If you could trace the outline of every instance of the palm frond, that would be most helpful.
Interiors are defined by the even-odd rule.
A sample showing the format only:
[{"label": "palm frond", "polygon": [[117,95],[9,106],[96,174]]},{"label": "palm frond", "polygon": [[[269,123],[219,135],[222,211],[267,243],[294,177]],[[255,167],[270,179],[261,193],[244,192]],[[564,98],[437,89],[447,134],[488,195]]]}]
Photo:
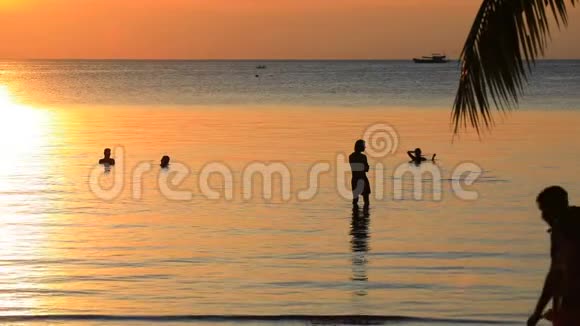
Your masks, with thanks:
[{"label": "palm frond", "polygon": [[484,0],[478,12],[461,54],[461,75],[452,113],[452,120],[455,132],[470,125],[479,133],[483,127],[488,128],[493,125],[492,104],[498,111],[505,111],[517,107],[519,96],[527,82],[527,78],[536,59],[543,55],[550,38],[549,16],[553,16],[558,27],[567,25],[567,2],[573,6],[580,0]]}]

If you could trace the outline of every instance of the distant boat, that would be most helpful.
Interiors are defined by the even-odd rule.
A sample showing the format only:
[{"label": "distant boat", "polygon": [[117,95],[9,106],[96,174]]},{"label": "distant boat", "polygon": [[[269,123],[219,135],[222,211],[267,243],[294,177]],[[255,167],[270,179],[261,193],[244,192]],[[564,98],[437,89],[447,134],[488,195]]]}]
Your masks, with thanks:
[{"label": "distant boat", "polygon": [[266,69],[267,68],[266,65],[260,65],[256,66],[256,69]]},{"label": "distant boat", "polygon": [[446,63],[450,61],[446,59],[446,55],[437,54],[433,54],[430,56],[423,56],[420,58],[413,58],[414,63]]}]

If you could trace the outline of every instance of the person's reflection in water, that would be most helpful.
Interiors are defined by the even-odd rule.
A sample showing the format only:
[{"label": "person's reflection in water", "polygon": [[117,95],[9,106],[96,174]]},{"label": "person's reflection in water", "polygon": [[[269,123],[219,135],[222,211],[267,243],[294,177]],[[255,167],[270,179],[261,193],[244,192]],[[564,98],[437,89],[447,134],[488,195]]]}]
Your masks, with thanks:
[{"label": "person's reflection in water", "polygon": [[366,267],[367,263],[367,258],[366,256],[369,250],[369,229],[370,213],[368,208],[363,209],[362,212],[357,208],[353,208],[352,212],[351,229],[350,233],[351,237],[352,263],[352,281],[354,281],[356,285],[364,285],[356,290],[355,293],[358,296],[363,296],[367,295],[366,286],[368,279]]}]

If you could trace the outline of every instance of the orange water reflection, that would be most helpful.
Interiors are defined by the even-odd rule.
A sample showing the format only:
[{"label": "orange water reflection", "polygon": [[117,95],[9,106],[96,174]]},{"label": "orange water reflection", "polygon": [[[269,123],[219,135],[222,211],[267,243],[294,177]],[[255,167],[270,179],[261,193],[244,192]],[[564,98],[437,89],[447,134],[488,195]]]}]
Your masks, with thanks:
[{"label": "orange water reflection", "polygon": [[[573,112],[518,112],[480,141],[475,135],[463,136],[452,144],[447,111],[435,109],[379,108],[142,107],[77,107],[43,110],[24,108],[18,129],[12,124],[12,136],[22,132],[21,146],[7,147],[20,166],[2,168],[1,281],[15,291],[0,294],[5,307],[19,299],[27,313],[208,314],[360,313],[451,316],[458,310],[478,314],[504,313],[525,314],[531,306],[545,269],[546,238],[533,201],[535,194],[546,184],[559,183],[570,189],[572,199],[580,195],[576,180],[568,172],[577,170],[576,154],[570,150],[578,147],[578,134],[573,127],[580,121],[580,115]],[[389,170],[408,161],[404,150],[419,147],[438,154],[444,177],[460,162],[473,161],[485,168],[487,179],[474,187],[481,193],[478,202],[460,201],[445,187],[442,201],[392,201],[393,181],[387,175],[385,185],[388,197],[374,201],[369,224],[353,224],[349,201],[338,197],[332,172],[321,179],[321,190],[312,201],[282,201],[277,193],[273,201],[240,199],[239,173],[250,161],[283,161],[291,168],[295,190],[307,186],[308,167],[315,162],[334,161],[337,153],[348,154],[367,126],[377,122],[392,124],[400,135],[400,149],[394,156],[369,160],[372,166],[380,160]],[[105,147],[125,148],[125,180],[129,181],[132,167],[147,160],[154,163],[152,171],[144,175],[142,199],[133,201],[129,182],[115,201],[101,201],[89,191],[88,176]],[[233,201],[203,199],[196,183],[200,168],[208,162],[224,162],[234,170],[236,195]],[[171,201],[157,190],[158,160],[165,154],[189,166],[192,172],[179,188],[193,191],[192,201]],[[442,300],[432,301],[433,294],[440,294]]]}]

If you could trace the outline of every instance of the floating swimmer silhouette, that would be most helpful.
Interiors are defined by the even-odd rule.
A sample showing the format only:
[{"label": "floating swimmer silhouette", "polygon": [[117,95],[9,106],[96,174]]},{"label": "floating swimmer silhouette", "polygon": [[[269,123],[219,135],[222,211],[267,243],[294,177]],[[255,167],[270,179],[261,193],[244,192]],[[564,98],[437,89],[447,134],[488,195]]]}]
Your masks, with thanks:
[{"label": "floating swimmer silhouette", "polygon": [[[413,151],[408,151],[407,153],[411,159],[411,162],[416,164],[420,164],[423,162],[427,161],[428,159],[422,155],[422,150],[419,148],[417,148]],[[435,161],[436,154],[433,154],[431,160],[431,161]]]}]

